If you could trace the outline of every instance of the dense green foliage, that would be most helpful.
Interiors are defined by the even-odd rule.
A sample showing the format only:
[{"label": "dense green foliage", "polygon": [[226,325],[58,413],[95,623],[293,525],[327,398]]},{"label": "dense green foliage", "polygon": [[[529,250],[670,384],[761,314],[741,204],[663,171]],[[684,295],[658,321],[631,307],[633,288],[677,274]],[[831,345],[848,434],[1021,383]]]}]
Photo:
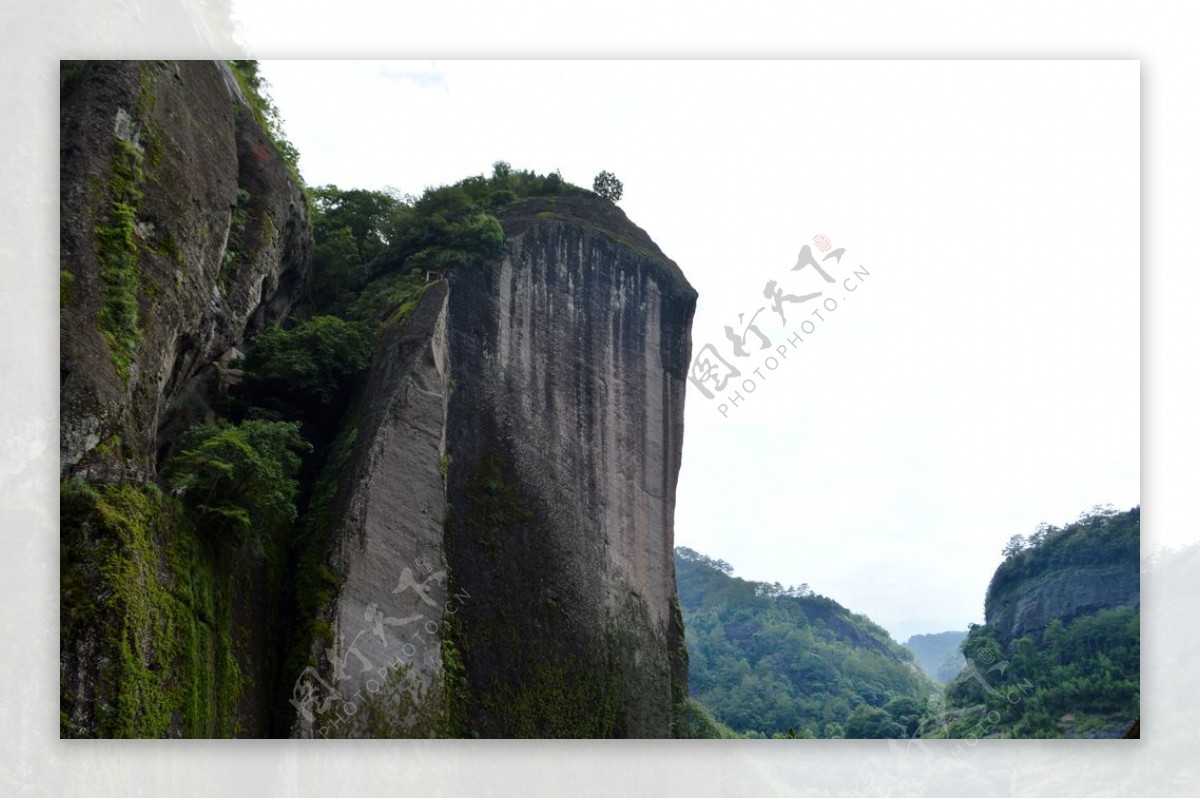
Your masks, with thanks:
[{"label": "dense green foliage", "polygon": [[345,190],[331,184],[309,190],[315,244],[312,308],[321,313],[330,312],[356,319],[367,318],[352,307],[362,303],[362,297],[379,291],[373,281],[392,280],[409,270],[442,272],[457,267],[469,267],[499,255],[505,238],[495,213],[508,204],[530,196],[551,196],[586,191],[563,180],[559,174],[542,175],[526,170],[514,170],[505,162],[495,163],[491,177],[473,176],[448,186],[427,189],[419,199],[392,191]]},{"label": "dense green foliage", "polygon": [[989,606],[1030,576],[1054,570],[1090,564],[1103,564],[1127,561],[1136,564],[1140,556],[1140,506],[1121,514],[1110,507],[1097,507],[1083,514],[1077,522],[1061,527],[1042,524],[1030,537],[1014,536],[1004,550],[1005,559],[995,572],[987,590],[985,604]]},{"label": "dense green foliage", "polygon": [[1026,635],[1004,647],[987,626],[974,627],[963,644],[968,666],[947,686],[944,703],[931,709],[922,723],[922,737],[1012,737],[1021,738],[1119,736],[1139,714],[1139,613],[1131,607],[1117,607],[1074,619],[1065,625],[1057,619],[1050,623],[1041,642]]},{"label": "dense green foliage", "polygon": [[[1140,626],[1138,609],[1130,606],[1117,606],[1072,618],[1052,619],[1043,630],[1024,635],[1006,644],[990,625],[973,626],[962,645],[967,667],[946,687],[944,701],[923,719],[921,735],[928,737],[1118,737],[1139,714]],[[1140,507],[1121,514],[1109,508],[1095,508],[1075,522],[1060,528],[1043,526],[1030,538],[1014,537],[1005,549],[1005,560],[997,570],[987,592],[987,607],[1010,599],[1027,582],[1070,572],[1082,565],[1119,564],[1136,572],[1139,567]]]},{"label": "dense green foliage", "polygon": [[911,653],[893,641],[879,625],[804,587],[791,588],[733,577],[730,565],[678,547],[675,558],[678,588],[686,629],[691,693],[710,710],[715,718],[737,732],[753,736],[848,737],[897,737],[915,723],[934,688],[920,673]]},{"label": "dense green foliage", "polygon": [[185,434],[180,451],[171,461],[169,471],[171,484],[194,514],[204,530],[220,544],[238,546],[248,541],[260,550],[264,536],[287,526],[297,517],[296,499],[299,489],[297,476],[301,463],[301,454],[312,448],[300,435],[298,424],[251,419],[236,426],[226,423],[191,428]]},{"label": "dense green foliage", "polygon": [[912,635],[904,645],[914,653],[918,663],[929,678],[940,684],[944,684],[955,677],[964,663],[960,645],[967,635],[967,631],[946,631],[948,632]]},{"label": "dense green foliage", "polygon": [[365,324],[347,321],[333,316],[316,316],[288,330],[278,326],[269,327],[256,337],[244,364],[247,375],[247,395],[251,403],[278,411],[291,418],[309,418],[315,414],[327,414],[370,366],[373,344],[370,328]]}]

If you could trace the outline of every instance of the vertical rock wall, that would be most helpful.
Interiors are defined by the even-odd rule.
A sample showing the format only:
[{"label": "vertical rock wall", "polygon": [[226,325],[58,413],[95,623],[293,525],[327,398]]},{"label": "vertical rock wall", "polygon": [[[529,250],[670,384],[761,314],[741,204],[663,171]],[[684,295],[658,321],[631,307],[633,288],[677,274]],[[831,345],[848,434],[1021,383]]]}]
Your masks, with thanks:
[{"label": "vertical rock wall", "polygon": [[445,441],[449,380],[446,282],[432,284],[408,318],[385,327],[378,343],[371,373],[354,418],[355,449],[342,473],[330,520],[334,543],[331,565],[343,581],[336,600],[326,614],[332,641],[318,641],[311,659],[321,667],[299,678],[294,697],[299,712],[293,734],[302,737],[386,737],[408,733],[418,720],[409,717],[407,696],[438,701],[432,694],[440,690],[442,623],[448,604],[443,546]]},{"label": "vertical rock wall", "polygon": [[503,259],[478,270],[461,270],[453,276],[450,302],[452,374],[458,386],[450,406],[448,448],[454,460],[448,491],[453,512],[446,536],[453,581],[473,598],[462,609],[457,638],[465,668],[467,732],[485,735],[669,736],[675,677],[676,701],[687,682],[681,623],[674,618],[673,513],[683,434],[683,402],[695,293],[674,264],[614,206],[594,198],[562,197],[521,203],[501,217],[508,241]]},{"label": "vertical rock wall", "polygon": [[674,581],[673,514],[683,432],[683,403],[695,293],[676,266],[613,205],[591,196],[524,201],[503,213],[507,242],[501,259],[460,269],[427,291],[414,313],[384,336],[356,415],[355,453],[343,474],[331,521],[337,542],[332,562],[345,582],[327,613],[332,644],[316,643],[311,666],[296,684],[297,736],[429,734],[489,737],[668,737],[686,691],[686,655]]},{"label": "vertical rock wall", "polygon": [[225,63],[209,61],[96,61],[71,64],[61,89],[60,467],[64,485],[62,511],[61,730],[66,737],[266,736],[274,697],[274,620],[282,594],[278,564],[248,549],[230,565],[216,563],[203,531],[193,530],[174,500],[152,485],[161,457],[190,424],[210,421],[234,348],[266,324],[283,319],[299,298],[307,279],[311,239],[303,195]]}]

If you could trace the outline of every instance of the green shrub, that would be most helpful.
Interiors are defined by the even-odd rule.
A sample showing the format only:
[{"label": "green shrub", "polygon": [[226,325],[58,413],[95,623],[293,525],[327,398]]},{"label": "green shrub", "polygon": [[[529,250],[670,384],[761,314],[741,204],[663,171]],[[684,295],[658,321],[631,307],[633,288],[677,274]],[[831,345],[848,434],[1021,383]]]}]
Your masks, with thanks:
[{"label": "green shrub", "polygon": [[220,546],[239,546],[248,539],[259,551],[268,533],[291,523],[297,516],[296,500],[299,490],[297,477],[301,464],[300,454],[312,449],[300,435],[298,423],[278,422],[250,419],[237,426],[226,424],[193,427],[185,434],[180,453],[173,458],[168,468],[170,482],[196,516],[201,528]]},{"label": "green shrub", "polygon": [[244,365],[249,379],[252,400],[274,398],[290,408],[298,408],[300,412],[327,409],[343,396],[347,388],[369,368],[373,349],[373,339],[368,325],[331,316],[317,316],[289,330],[276,326],[269,327],[254,338]]}]

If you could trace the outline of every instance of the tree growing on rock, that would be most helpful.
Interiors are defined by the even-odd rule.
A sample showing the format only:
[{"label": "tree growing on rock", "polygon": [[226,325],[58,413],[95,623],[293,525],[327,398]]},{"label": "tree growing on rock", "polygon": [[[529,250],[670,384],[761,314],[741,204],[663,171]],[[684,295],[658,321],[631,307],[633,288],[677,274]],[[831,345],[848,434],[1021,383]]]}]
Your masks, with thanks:
[{"label": "tree growing on rock", "polygon": [[593,191],[601,197],[615,203],[619,201],[623,194],[623,185],[619,179],[613,174],[605,170],[599,173],[595,178],[593,182]]}]

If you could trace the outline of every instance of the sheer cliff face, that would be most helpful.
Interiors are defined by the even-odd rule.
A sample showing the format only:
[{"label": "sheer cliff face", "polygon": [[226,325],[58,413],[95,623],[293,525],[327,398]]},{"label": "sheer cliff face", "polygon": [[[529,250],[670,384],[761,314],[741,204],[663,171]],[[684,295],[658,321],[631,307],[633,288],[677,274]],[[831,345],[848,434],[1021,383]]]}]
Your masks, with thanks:
[{"label": "sheer cliff face", "polygon": [[[684,391],[696,294],[675,265],[612,205],[598,200],[567,197],[524,202],[502,216],[508,242],[501,262],[454,274],[451,292],[452,375],[458,385],[450,403],[449,448],[454,461],[449,483],[448,555],[454,582],[473,598],[461,609],[469,718],[481,734],[519,734],[542,723],[565,734],[652,736],[670,734],[671,678],[686,681],[680,622],[674,622],[673,514],[682,443]],[[608,711],[589,729],[572,729],[566,718],[544,718],[557,695],[565,702]]]},{"label": "sheer cliff face", "polygon": [[306,281],[311,237],[303,197],[224,62],[92,61],[63,86],[61,113],[60,468],[65,487],[61,526],[63,591],[60,665],[63,735],[125,737],[266,735],[274,685],[273,619],[281,598],[264,556],[246,549],[217,578],[203,531],[193,531],[173,501],[155,488],[134,488],[153,479],[163,456],[190,424],[212,421],[212,408],[236,374],[227,361],[248,336],[289,313]]},{"label": "sheer cliff face", "polygon": [[310,240],[301,192],[241,95],[236,81],[223,62],[90,62],[63,99],[61,118],[61,468],[63,472],[108,481],[153,476],[157,451],[191,423],[203,421],[224,374],[224,354],[267,322],[282,319],[296,300],[306,272]]},{"label": "sheer cliff face", "polygon": [[1126,562],[1106,565],[1088,564],[1035,577],[1023,583],[1019,590],[994,599],[987,609],[986,623],[996,629],[1003,644],[1026,635],[1039,636],[1051,620],[1058,619],[1064,622],[1108,608],[1123,606],[1140,608],[1140,579],[1136,557]]},{"label": "sheer cliff face", "polygon": [[[485,736],[670,736],[673,708],[686,692],[686,659],[673,575],[673,513],[682,442],[684,391],[696,294],[675,265],[614,206],[591,196],[521,202],[501,215],[507,241],[502,259],[451,274],[447,293],[431,288],[406,326],[407,344],[392,336],[380,348],[359,416],[359,440],[338,504],[340,569],[346,580],[334,610],[336,647],[324,654],[323,679],[343,697],[359,691],[371,702],[371,681],[404,660],[405,674],[447,691],[450,734]],[[371,734],[361,719],[336,733]],[[301,722],[298,733],[323,732]],[[425,648],[431,632],[437,647]]]},{"label": "sheer cliff face", "polygon": [[[437,282],[427,289],[414,311],[399,323],[386,324],[380,334],[373,366],[353,421],[354,450],[342,473],[330,522],[335,530],[331,567],[344,578],[335,601],[322,614],[332,633],[331,640],[317,643],[310,655],[322,667],[299,674],[292,697],[298,712],[291,734],[298,737],[388,737],[438,732],[435,726],[421,731],[400,691],[440,703],[432,693],[442,688],[442,633],[446,616],[455,612],[454,600],[447,592],[444,546],[447,401],[450,393],[446,282]],[[337,699],[350,700],[356,712],[343,712]]]},{"label": "sheer cliff face", "polygon": [[1140,507],[1125,512],[1091,517],[1048,534],[1040,544],[1010,556],[997,570],[989,587],[985,601],[985,620],[1003,644],[1026,635],[1039,638],[1048,624],[1056,619],[1066,623],[1077,617],[1120,606],[1140,608]]}]

